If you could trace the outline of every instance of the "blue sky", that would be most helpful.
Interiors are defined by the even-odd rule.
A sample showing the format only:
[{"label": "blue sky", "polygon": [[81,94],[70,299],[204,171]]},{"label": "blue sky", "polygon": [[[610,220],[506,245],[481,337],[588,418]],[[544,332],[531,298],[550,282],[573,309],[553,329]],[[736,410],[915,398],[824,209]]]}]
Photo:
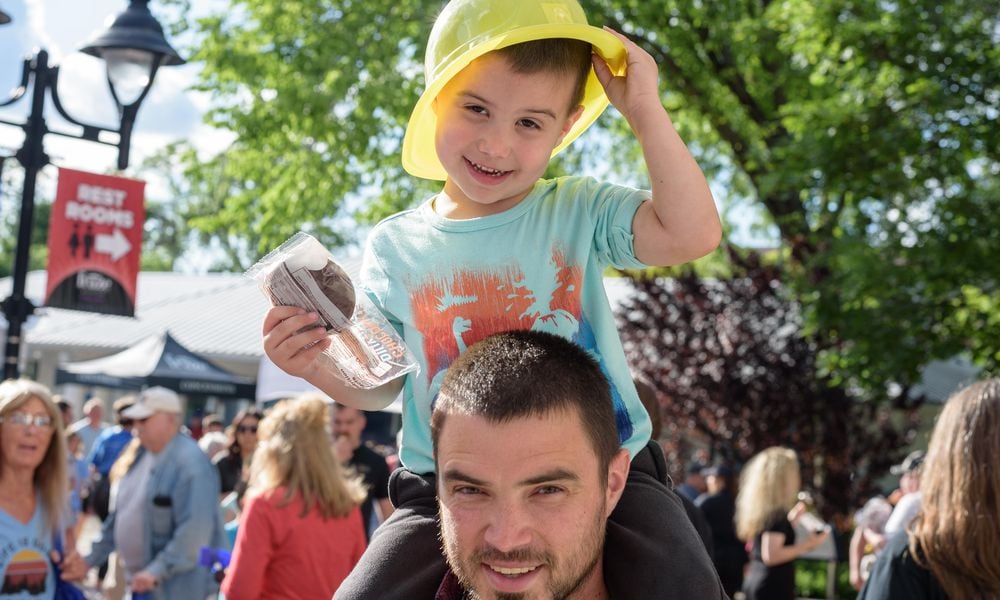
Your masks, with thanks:
[{"label": "blue sky", "polygon": [[[95,34],[106,27],[105,20],[127,8],[128,0],[0,0],[0,7],[14,19],[11,23],[0,27],[0,88],[4,96],[19,83],[22,59],[40,46],[50,53],[50,63],[61,64],[59,94],[63,105],[71,115],[83,122],[113,127],[117,126],[117,112],[108,90],[103,61],[78,52]],[[160,68],[152,89],[140,108],[132,138],[131,165],[139,164],[142,159],[176,139],[187,138],[209,152],[221,148],[230,140],[228,135],[209,128],[201,123],[201,116],[208,106],[208,97],[187,90],[197,76],[198,65]],[[115,168],[117,150],[109,146],[48,135],[45,139],[46,149],[55,165],[99,172]],[[7,154],[21,145],[24,137],[19,129],[0,125],[0,150]],[[0,115],[7,120],[24,121],[31,99],[26,96],[13,105],[0,110]],[[45,113],[50,128],[74,133],[80,130],[64,121],[49,103]],[[217,0],[194,2],[201,10],[222,4]],[[156,182],[150,182],[150,195],[157,194]],[[150,7],[157,17],[157,3],[153,0]]]}]

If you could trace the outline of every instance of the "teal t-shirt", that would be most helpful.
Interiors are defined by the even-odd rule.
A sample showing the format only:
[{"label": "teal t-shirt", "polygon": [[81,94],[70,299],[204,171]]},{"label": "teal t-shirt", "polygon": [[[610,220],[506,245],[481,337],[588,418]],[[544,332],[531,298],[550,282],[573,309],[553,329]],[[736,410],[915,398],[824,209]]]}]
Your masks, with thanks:
[{"label": "teal t-shirt", "polygon": [[3,582],[0,588],[0,598],[5,599],[41,600],[54,598],[55,585],[50,558],[50,552],[52,548],[52,530],[45,526],[44,510],[40,498],[33,515],[27,524],[22,523],[5,512],[0,510],[0,571],[3,575]]},{"label": "teal t-shirt", "polygon": [[394,215],[375,226],[367,241],[361,275],[362,285],[370,298],[396,328],[420,364],[420,371],[406,375],[403,388],[402,464],[417,473],[434,473],[430,423],[431,408],[446,368],[468,347],[491,334],[518,329],[548,331],[576,342],[598,361],[611,383],[619,436],[633,457],[649,440],[651,423],[636,393],[603,285],[603,271],[606,267],[643,268],[633,250],[632,221],[638,207],[650,193],[578,176],[539,181],[528,196],[516,206],[498,214],[475,219],[453,220],[436,215],[429,199],[415,209]]}]

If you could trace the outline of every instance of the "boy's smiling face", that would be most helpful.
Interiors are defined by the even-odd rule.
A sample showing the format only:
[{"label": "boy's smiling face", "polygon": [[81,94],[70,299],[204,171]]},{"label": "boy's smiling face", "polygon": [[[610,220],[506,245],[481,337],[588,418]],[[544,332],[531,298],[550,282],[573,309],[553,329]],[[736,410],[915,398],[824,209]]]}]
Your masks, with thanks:
[{"label": "boy's smiling face", "polygon": [[571,73],[542,72],[527,74],[513,71],[503,57],[491,52],[474,61],[447,83],[435,100],[437,123],[435,142],[437,154],[448,174],[443,193],[435,201],[435,211],[446,218],[465,219],[496,214],[515,206],[527,195],[546,169],[553,150],[560,142],[580,114],[580,108],[569,111],[575,78]]}]

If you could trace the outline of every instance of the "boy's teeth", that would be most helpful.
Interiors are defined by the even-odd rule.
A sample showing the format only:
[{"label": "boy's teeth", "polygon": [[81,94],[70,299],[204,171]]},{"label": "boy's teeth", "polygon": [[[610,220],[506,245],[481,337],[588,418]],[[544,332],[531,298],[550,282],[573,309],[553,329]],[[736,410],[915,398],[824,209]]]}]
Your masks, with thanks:
[{"label": "boy's teeth", "polygon": [[503,173],[503,171],[489,168],[475,163],[472,163],[475,169],[485,174],[492,175],[498,175]]}]

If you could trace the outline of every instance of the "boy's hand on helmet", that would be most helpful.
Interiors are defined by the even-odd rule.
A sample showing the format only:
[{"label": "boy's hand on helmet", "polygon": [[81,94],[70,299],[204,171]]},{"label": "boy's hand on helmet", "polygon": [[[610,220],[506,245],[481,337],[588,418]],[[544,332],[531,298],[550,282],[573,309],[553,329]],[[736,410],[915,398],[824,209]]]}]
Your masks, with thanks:
[{"label": "boy's hand on helmet", "polygon": [[653,57],[624,35],[608,27],[604,29],[619,38],[627,50],[627,65],[624,75],[618,76],[614,75],[603,58],[595,53],[592,57],[595,72],[610,101],[629,122],[642,111],[652,108],[662,111],[662,103],[659,95],[658,82],[658,67]]}]

